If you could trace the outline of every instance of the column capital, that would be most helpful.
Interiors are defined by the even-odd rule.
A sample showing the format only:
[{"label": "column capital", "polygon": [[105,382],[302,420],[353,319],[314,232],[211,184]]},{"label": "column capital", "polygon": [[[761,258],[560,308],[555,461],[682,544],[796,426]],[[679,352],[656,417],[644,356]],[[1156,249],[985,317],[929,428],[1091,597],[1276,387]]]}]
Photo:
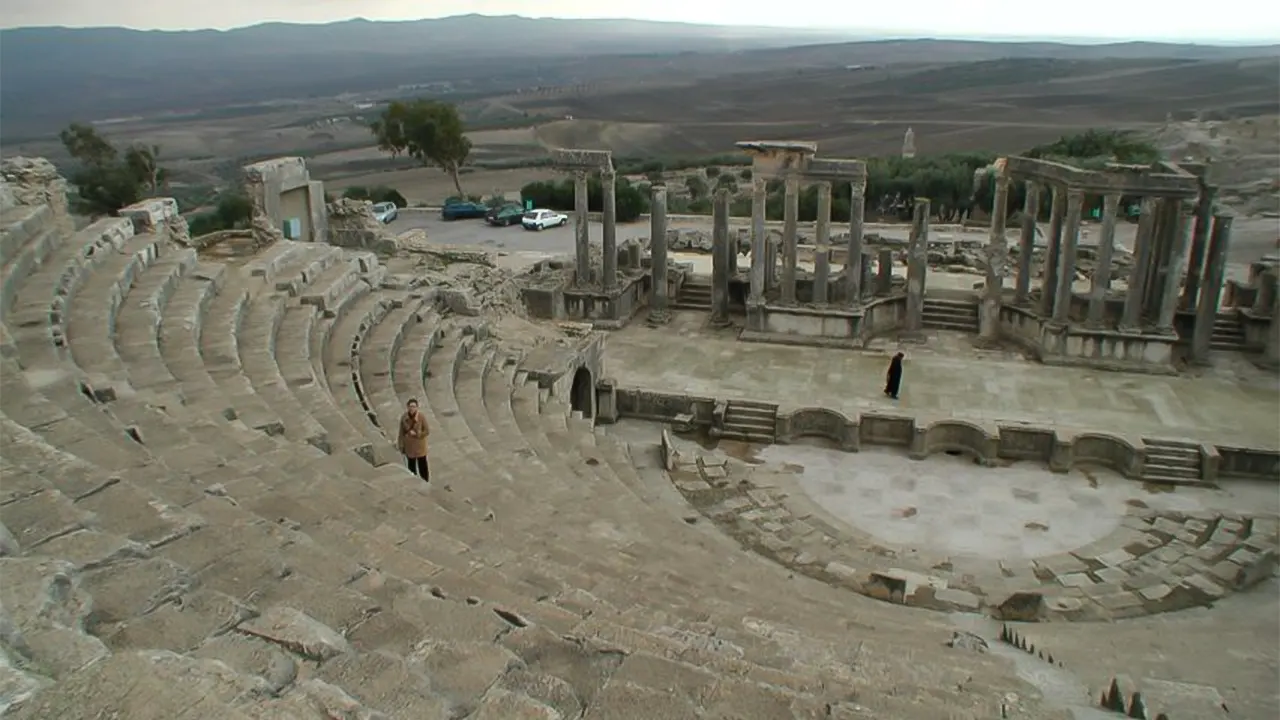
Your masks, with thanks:
[{"label": "column capital", "polygon": [[1074,187],[1066,187],[1067,198],[1069,202],[1082,203],[1086,192],[1082,189]]}]

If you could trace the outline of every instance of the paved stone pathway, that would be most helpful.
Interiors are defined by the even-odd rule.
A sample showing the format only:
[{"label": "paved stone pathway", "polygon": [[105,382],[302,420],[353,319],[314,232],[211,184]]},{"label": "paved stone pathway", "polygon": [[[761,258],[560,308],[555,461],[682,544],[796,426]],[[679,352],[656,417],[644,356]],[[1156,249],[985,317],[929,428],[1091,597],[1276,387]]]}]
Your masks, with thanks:
[{"label": "paved stone pathway", "polygon": [[889,352],[898,348],[884,341],[863,352],[739,342],[735,330],[713,331],[704,328],[706,312],[676,312],[669,326],[655,330],[638,323],[608,336],[607,372],[628,388],[776,402],[786,408],[821,406],[852,414],[870,411],[895,411],[933,418],[950,417],[979,421],[1005,421],[1162,438],[1186,438],[1232,446],[1280,449],[1280,380],[1226,354],[1217,366],[1198,376],[1167,377],[1042,365],[1011,351],[979,351],[972,348],[970,335],[944,332],[931,334],[928,344],[903,346],[907,355],[903,394],[896,403],[881,394]]}]

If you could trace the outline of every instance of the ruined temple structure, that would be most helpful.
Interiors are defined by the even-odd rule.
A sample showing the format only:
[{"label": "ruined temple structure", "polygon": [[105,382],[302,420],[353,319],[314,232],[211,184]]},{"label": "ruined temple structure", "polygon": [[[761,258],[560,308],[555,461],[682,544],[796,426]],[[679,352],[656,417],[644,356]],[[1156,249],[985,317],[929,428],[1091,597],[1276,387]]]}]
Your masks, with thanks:
[{"label": "ruined temple structure", "polygon": [[[1004,212],[993,212],[987,278],[982,294],[980,335],[985,342],[1008,340],[1025,347],[1046,363],[1089,365],[1098,368],[1172,373],[1179,358],[1205,364],[1219,328],[1232,319],[1218,316],[1232,217],[1213,208],[1214,189],[1203,181],[1203,166],[1160,163],[1153,166],[1109,165],[1104,170],[1087,170],[1051,161],[1012,157],[997,161],[993,207],[1005,207],[1010,182],[1027,182],[1026,204],[1022,216],[1016,283],[1011,300],[1006,295],[1002,274],[1006,254]],[[1122,197],[1138,197],[1142,205],[1133,262],[1123,293],[1112,292],[1111,285],[1117,219]],[[1087,293],[1075,292],[1082,210],[1089,195],[1104,198],[1097,262]],[[1266,297],[1249,309],[1255,343],[1267,347],[1263,360],[1276,357],[1273,299]],[[1032,261],[1039,202],[1045,191],[1053,197],[1040,287],[1032,289]]]}]

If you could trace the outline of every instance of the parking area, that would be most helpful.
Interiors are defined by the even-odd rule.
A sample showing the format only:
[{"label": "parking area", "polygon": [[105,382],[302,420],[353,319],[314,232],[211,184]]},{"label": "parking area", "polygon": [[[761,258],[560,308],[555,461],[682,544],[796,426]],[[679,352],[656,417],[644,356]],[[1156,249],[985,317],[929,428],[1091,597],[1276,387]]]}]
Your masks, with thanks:
[{"label": "parking area", "polygon": [[[401,210],[398,218],[389,225],[389,229],[397,234],[416,229],[425,229],[429,242],[453,245],[475,245],[494,250],[547,253],[551,254],[572,253],[574,248],[572,217],[566,226],[537,231],[526,231],[519,225],[504,227],[494,227],[479,219],[443,221],[438,210],[416,210]],[[618,224],[617,234],[619,242],[634,237],[648,237],[650,227],[645,223]],[[602,240],[602,225],[597,222],[589,223],[591,242],[599,244]]]}]

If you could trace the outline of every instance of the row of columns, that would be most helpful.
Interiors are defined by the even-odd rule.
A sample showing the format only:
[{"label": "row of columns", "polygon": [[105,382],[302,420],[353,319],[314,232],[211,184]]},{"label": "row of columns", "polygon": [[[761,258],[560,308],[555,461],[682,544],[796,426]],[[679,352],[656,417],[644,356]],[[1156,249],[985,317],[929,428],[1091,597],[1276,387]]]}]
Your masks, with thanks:
[{"label": "row of columns", "polygon": [[[1135,330],[1147,322],[1162,332],[1173,332],[1174,317],[1179,306],[1179,276],[1188,252],[1188,236],[1208,233],[1201,225],[1204,214],[1196,214],[1196,229],[1192,232],[1190,205],[1177,198],[1147,198],[1143,199],[1126,301],[1118,325],[1123,330]],[[1051,187],[1052,199],[1039,306],[1040,314],[1061,325],[1069,323],[1085,192],[1079,188]],[[1107,193],[1104,201],[1096,267],[1091,279],[1085,323],[1088,327],[1101,328],[1105,322],[1106,297],[1110,287],[1117,224],[1121,198],[1120,193]],[[1022,218],[1015,303],[1030,305],[1031,269],[1040,200],[1040,184],[1029,181]],[[1001,243],[1004,234],[1002,212],[993,213],[992,243]],[[998,290],[999,278],[989,269],[988,302]],[[1007,198],[1007,187],[997,182],[997,207],[1003,207],[1002,194]]]},{"label": "row of columns", "polygon": [[[797,300],[799,200],[800,178],[791,176],[785,178],[782,250],[783,259],[781,281],[776,276],[776,251],[766,229],[767,180],[763,177],[753,178],[751,237],[752,262],[749,275],[749,304],[764,304],[766,292],[780,284],[780,301],[784,304],[795,304]],[[845,266],[843,271],[846,290],[846,303],[851,307],[860,307],[862,297],[862,264],[865,182],[851,183],[851,213]],[[815,233],[814,303],[821,304],[829,303],[831,276],[829,249],[833,198],[831,181],[819,181],[818,186],[818,205]]]},{"label": "row of columns", "polygon": [[[602,252],[603,258],[600,284],[606,292],[617,288],[616,186],[616,172],[611,168],[601,170],[603,225]],[[574,182],[575,275],[574,282],[579,287],[592,284],[592,272],[590,258],[588,189],[588,171],[579,169],[573,172]]]}]

